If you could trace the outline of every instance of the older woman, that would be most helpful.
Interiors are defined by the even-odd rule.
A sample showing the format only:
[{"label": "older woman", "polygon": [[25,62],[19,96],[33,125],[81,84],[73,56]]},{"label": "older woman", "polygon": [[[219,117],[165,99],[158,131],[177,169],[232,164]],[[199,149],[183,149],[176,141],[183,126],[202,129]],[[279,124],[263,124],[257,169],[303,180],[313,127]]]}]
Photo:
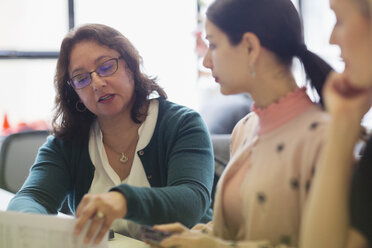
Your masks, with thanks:
[{"label": "older woman", "polygon": [[212,148],[207,129],[199,115],[194,111],[166,100],[166,94],[153,79],[142,73],[140,67],[140,56],[131,43],[119,32],[108,26],[96,24],[82,26],[69,33],[62,42],[55,78],[55,84],[57,91],[53,134],[40,149],[36,160],[24,185],[10,203],[8,209],[13,210],[49,214],[56,214],[66,197],[71,210],[78,218],[74,233],[79,234],[89,219],[93,220],[86,237],[86,242],[90,241],[96,231],[100,231],[95,241],[99,242],[110,227],[119,232],[129,231],[125,219],[150,225],[178,220],[188,226],[211,219],[211,191],[213,180],[213,159]]},{"label": "older woman", "polygon": [[302,231],[302,247],[315,248],[352,247],[359,248],[372,246],[372,139],[368,139],[362,156],[355,167],[354,148],[362,133],[361,120],[372,104],[372,0],[330,0],[331,7],[335,12],[337,20],[331,38],[331,43],[339,45],[341,49],[341,56],[345,62],[345,71],[341,74],[333,74],[327,82],[324,93],[326,106],[331,118],[323,154],[315,178],[308,209]]}]

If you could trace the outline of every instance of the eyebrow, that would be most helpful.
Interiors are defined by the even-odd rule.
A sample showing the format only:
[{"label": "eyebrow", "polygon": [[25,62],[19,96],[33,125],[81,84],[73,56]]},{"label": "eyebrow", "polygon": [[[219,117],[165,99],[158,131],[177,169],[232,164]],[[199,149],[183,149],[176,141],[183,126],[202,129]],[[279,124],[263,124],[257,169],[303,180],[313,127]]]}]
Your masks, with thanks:
[{"label": "eyebrow", "polygon": [[[108,58],[112,57],[107,55],[103,55],[101,56],[96,59],[95,58],[94,64],[97,66],[100,61],[102,61],[102,59]],[[84,71],[84,68],[80,67],[79,67],[75,69],[71,72],[71,76],[74,76],[75,73],[80,71]]]}]

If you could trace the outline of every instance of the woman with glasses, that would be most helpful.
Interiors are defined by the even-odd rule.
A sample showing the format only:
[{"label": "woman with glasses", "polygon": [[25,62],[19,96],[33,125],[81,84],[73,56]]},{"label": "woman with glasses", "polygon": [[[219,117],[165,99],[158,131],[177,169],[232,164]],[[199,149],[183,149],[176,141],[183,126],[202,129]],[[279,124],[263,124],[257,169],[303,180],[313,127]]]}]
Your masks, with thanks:
[{"label": "woman with glasses", "polygon": [[36,160],[24,185],[9,204],[8,209],[13,210],[49,214],[56,214],[66,197],[71,211],[78,217],[74,234],[79,234],[89,219],[93,220],[86,236],[86,242],[90,241],[97,229],[99,232],[95,241],[99,242],[110,227],[120,233],[130,232],[130,226],[126,220],[149,225],[174,221],[179,221],[188,226],[211,219],[210,197],[213,180],[213,156],[211,144],[207,129],[200,116],[194,111],[166,100],[166,94],[153,79],[141,72],[140,66],[141,58],[131,43],[122,34],[110,27],[97,24],[83,25],[69,33],[62,42],[55,77],[55,86],[57,91],[55,113],[53,121],[53,133],[39,151]]},{"label": "woman with glasses", "polygon": [[[330,5],[335,14],[337,20],[330,39],[330,43],[338,45],[341,50],[341,57],[345,63],[345,69],[341,74],[333,73],[327,81],[324,92],[326,106],[331,118],[326,136],[326,141],[324,149],[314,181],[313,191],[309,199],[309,207],[304,221],[302,248],[336,248],[340,247],[359,248],[372,247],[372,138],[363,135],[364,130],[361,125],[362,118],[372,106],[372,0],[330,0]],[[355,154],[355,146],[361,139],[365,141],[365,146],[357,161]]]}]

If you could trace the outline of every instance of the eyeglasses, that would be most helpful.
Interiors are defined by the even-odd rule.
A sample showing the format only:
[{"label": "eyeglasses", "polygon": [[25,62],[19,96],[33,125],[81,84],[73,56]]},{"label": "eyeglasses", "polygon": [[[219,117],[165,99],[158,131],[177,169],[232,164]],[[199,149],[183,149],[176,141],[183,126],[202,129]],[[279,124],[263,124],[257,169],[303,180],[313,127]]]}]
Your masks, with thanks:
[{"label": "eyeglasses", "polygon": [[81,89],[86,87],[91,84],[92,79],[91,75],[94,71],[95,72],[101,77],[107,77],[112,75],[117,71],[118,67],[118,60],[121,59],[121,55],[117,58],[113,58],[106,61],[99,65],[95,70],[88,73],[84,73],[74,76],[69,80],[66,82],[71,86],[76,89]]}]

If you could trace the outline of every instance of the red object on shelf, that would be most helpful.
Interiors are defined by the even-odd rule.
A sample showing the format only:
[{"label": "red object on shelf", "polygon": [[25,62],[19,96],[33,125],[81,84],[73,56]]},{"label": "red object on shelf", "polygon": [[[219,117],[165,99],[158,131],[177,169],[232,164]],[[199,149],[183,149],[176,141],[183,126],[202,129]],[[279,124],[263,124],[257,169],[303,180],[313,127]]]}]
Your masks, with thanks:
[{"label": "red object on shelf", "polygon": [[7,114],[4,114],[4,118],[2,127],[3,131],[10,129],[10,125],[8,121]]},{"label": "red object on shelf", "polygon": [[6,136],[11,134],[14,133],[26,131],[37,130],[49,130],[50,127],[48,125],[45,121],[41,120],[33,121],[28,123],[24,122],[20,122],[15,125],[10,126],[10,124],[8,120],[7,114],[4,114],[4,118],[2,128],[0,131],[0,136]]}]

